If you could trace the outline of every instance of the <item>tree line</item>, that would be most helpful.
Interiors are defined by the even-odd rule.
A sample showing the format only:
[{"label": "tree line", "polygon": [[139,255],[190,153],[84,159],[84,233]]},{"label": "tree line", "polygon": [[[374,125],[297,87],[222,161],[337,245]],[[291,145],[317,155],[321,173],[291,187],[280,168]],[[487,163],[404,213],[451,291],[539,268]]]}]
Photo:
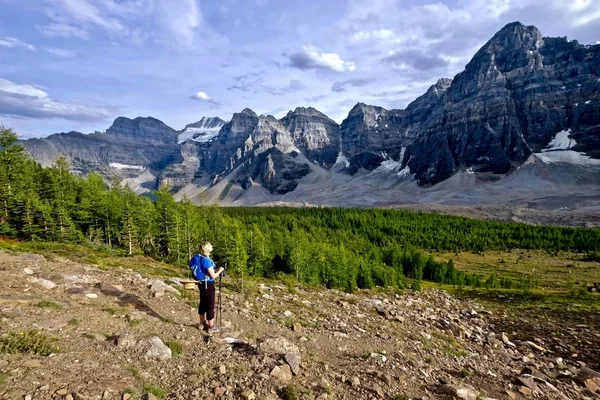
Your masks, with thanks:
[{"label": "tree line", "polygon": [[138,196],[130,189],[115,182],[109,186],[100,174],[92,173],[84,177],[71,174],[67,159],[61,156],[52,167],[43,168],[28,156],[11,129],[0,129],[0,235],[21,240],[76,243],[108,248],[126,255],[142,254],[184,267],[203,241],[213,242],[215,262],[226,265],[242,287],[246,276],[274,277],[281,274],[294,281],[350,291],[377,286],[418,287],[422,279],[440,283],[481,287],[531,287],[536,281],[512,281],[492,275],[486,277],[457,270],[452,261],[439,262],[423,251],[465,251],[508,250],[516,248],[542,249],[552,253],[563,250],[588,252],[600,250],[600,230],[594,229],[526,226],[522,224],[502,223],[407,211],[371,209],[317,208],[222,208],[215,205],[196,206],[186,199],[176,203],[167,187],[162,187],[150,196]]}]

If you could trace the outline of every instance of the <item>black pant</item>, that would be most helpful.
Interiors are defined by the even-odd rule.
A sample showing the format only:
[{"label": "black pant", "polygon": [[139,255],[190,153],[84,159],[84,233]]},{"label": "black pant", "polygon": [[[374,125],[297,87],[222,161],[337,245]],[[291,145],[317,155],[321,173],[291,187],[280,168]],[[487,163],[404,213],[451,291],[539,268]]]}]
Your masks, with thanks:
[{"label": "black pant", "polygon": [[202,315],[206,313],[206,319],[210,320],[214,319],[215,315],[215,287],[214,282],[202,282],[198,285],[200,292],[200,299],[198,309],[198,314]]}]

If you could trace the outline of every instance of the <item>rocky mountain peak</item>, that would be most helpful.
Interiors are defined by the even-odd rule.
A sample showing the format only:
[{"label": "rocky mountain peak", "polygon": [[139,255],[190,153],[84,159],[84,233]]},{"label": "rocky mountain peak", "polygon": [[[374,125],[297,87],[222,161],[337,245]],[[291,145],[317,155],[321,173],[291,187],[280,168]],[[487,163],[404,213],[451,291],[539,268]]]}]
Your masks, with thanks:
[{"label": "rocky mountain peak", "polygon": [[312,107],[298,107],[293,111],[290,110],[286,116],[281,119],[281,123],[287,128],[296,147],[306,155],[308,159],[318,164],[330,167],[334,164],[338,154],[340,146],[339,125],[334,121],[321,112]]},{"label": "rocky mountain peak", "polygon": [[246,108],[242,110],[240,114],[243,114],[254,117],[258,117],[258,116],[254,111],[249,108]]},{"label": "rocky mountain peak", "polygon": [[168,126],[158,119],[151,117],[138,117],[132,120],[126,117],[118,117],[106,131],[107,134],[118,137],[136,141],[158,144],[171,144],[177,142],[178,133],[172,128]]},{"label": "rocky mountain peak", "polygon": [[505,26],[492,37],[475,55],[471,61],[466,67],[466,71],[477,69],[491,68],[502,73],[523,67],[541,67],[541,57],[538,52],[539,48],[543,45],[544,41],[541,32],[534,26],[525,26],[518,22],[514,22]]},{"label": "rocky mountain peak", "polygon": [[428,89],[427,93],[433,93],[437,95],[440,95],[446,91],[450,86],[452,82],[452,79],[448,78],[441,78],[433,85]]},{"label": "rocky mountain peak", "polygon": [[217,127],[219,128],[227,122],[218,117],[202,117],[199,121],[185,125],[184,131],[189,128],[196,128],[213,129]]},{"label": "rocky mountain peak", "polygon": [[179,135],[178,143],[183,143],[188,140],[192,140],[200,143],[204,143],[209,141],[216,137],[222,127],[227,122],[218,117],[202,117],[199,121],[186,125]]}]

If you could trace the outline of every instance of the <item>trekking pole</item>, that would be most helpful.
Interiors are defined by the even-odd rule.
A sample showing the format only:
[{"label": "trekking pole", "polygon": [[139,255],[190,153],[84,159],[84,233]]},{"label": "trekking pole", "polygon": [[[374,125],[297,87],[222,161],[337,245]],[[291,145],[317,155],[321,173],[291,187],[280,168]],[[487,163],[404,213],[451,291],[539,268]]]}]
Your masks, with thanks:
[{"label": "trekking pole", "polygon": [[218,323],[219,328],[222,328],[222,275],[223,274],[219,275],[219,289],[218,308],[219,306],[217,325]]}]

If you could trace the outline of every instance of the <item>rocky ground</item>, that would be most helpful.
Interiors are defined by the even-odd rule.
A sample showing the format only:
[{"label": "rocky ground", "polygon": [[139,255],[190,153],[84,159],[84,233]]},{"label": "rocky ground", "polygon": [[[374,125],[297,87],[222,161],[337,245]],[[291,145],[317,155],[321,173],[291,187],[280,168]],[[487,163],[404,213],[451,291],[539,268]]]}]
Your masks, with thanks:
[{"label": "rocky ground", "polygon": [[198,294],[183,289],[176,278],[164,281],[118,267],[101,267],[30,254],[14,255],[0,252],[0,269],[3,282],[0,292],[0,336],[5,343],[10,333],[24,337],[32,328],[56,340],[51,354],[45,356],[26,353],[0,354],[0,399],[123,399],[155,396],[176,399],[200,398],[289,399],[506,399],[525,398],[548,399],[600,399],[600,375],[576,357],[587,348],[572,349],[571,356],[560,358],[550,337],[522,338],[494,330],[496,316],[472,301],[456,299],[444,291],[432,289],[417,293],[393,294],[373,291],[347,294],[336,291],[291,290],[277,283],[248,284],[244,295],[226,289],[223,294],[223,330],[209,340],[197,330],[195,308]]}]

